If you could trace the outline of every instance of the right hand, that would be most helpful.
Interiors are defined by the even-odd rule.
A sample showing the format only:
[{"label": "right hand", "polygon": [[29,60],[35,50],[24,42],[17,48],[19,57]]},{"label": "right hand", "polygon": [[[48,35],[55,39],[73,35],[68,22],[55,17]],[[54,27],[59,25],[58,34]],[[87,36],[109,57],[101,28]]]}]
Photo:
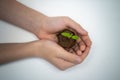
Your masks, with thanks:
[{"label": "right hand", "polygon": [[81,63],[87,55],[89,51],[88,49],[84,54],[83,54],[80,56],[78,56],[74,54],[72,54],[63,49],[63,48],[56,43],[52,41],[46,40],[42,40],[38,41],[35,41],[35,46],[37,47],[33,47],[36,49],[34,55],[37,57],[43,58],[44,59],[56,66],[58,68],[62,70],[64,70],[77,64]]}]

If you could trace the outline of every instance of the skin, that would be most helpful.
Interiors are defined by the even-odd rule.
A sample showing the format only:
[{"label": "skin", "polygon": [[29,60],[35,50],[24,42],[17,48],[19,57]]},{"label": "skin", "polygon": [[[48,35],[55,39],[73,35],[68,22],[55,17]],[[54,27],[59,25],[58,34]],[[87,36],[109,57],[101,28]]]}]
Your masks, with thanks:
[{"label": "skin", "polygon": [[[36,41],[25,43],[8,43],[0,44],[0,64],[2,64],[17,60],[25,58],[34,57],[42,58],[48,61],[57,67],[62,70],[64,70],[72,66],[81,62],[81,61],[77,55],[71,54],[67,52],[62,48],[54,42],[46,40],[38,40],[40,41]],[[53,45],[53,47],[50,46]]]},{"label": "skin", "polygon": [[[68,17],[63,16],[59,17],[49,17],[43,14],[25,6],[21,4],[15,0],[1,0],[0,3],[0,19],[1,19],[17,26],[35,34],[40,40],[26,43],[8,43],[0,44],[0,64],[1,64],[13,61],[24,58],[31,57],[37,57],[42,58],[48,61],[57,67],[62,70],[64,70],[77,64],[82,62],[85,59],[89,52],[91,45],[91,41],[88,35],[87,31],[84,30],[81,26],[70,18]],[[71,54],[65,50],[56,43],[57,42],[56,33],[64,29],[71,29],[77,32],[77,33],[81,39],[82,40],[78,40],[78,45],[73,49],[77,49],[74,51],[71,50],[72,53],[77,53],[77,55],[75,54]],[[51,46],[52,44],[52,48]],[[50,52],[52,53],[49,53]]]}]

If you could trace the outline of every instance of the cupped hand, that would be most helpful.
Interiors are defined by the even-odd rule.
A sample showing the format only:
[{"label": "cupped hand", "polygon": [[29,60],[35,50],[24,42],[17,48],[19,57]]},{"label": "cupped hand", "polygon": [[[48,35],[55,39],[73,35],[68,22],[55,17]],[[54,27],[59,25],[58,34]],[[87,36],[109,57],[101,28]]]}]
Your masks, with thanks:
[{"label": "cupped hand", "polygon": [[54,40],[55,42],[56,38],[56,33],[57,33],[65,29],[70,29],[74,30],[81,35],[89,35],[86,33],[88,32],[84,30],[79,24],[75,22],[71,19],[68,17],[47,17],[43,19],[41,23],[41,26],[38,27],[38,30],[36,34],[38,37],[38,38],[43,39],[47,39]]},{"label": "cupped hand", "polygon": [[41,27],[40,25],[37,30],[38,30],[36,34],[38,38],[42,39],[46,39],[54,41],[58,42],[57,41],[56,33],[57,33],[65,29],[71,29],[75,31],[76,33],[77,31],[77,33],[80,38],[81,39],[77,41],[77,44],[79,44],[70,51],[70,52],[74,53],[78,53],[76,54],[80,55],[86,51],[90,49],[87,49],[91,47],[91,41],[87,32],[87,31],[84,30],[81,26],[82,25],[80,25],[71,19],[72,18],[66,17],[47,17],[43,19],[41,23]]},{"label": "cupped hand", "polygon": [[62,70],[68,69],[69,68],[80,63],[84,60],[87,55],[89,51],[89,49],[88,49],[84,52],[85,53],[80,56],[73,54],[70,53],[65,50],[60,46],[56,43],[52,41],[48,40],[39,40],[41,41],[36,41],[34,42],[36,46],[37,47],[33,47],[36,49],[34,55],[38,57],[42,58],[46,60],[54,65],[58,68]]}]

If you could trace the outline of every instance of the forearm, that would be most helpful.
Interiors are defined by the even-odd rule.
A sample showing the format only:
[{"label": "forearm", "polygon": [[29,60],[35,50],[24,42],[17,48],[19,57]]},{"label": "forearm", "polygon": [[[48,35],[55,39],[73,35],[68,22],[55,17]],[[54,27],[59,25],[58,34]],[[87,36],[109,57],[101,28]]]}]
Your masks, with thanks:
[{"label": "forearm", "polygon": [[17,26],[27,30],[35,34],[36,34],[38,29],[37,27],[40,27],[43,19],[47,17],[48,16],[43,15],[43,14],[36,11],[23,5],[15,0],[1,0],[0,3],[0,17],[1,19],[9,22],[15,25],[17,25]]},{"label": "forearm", "polygon": [[35,52],[35,48],[33,43],[9,43],[3,44],[5,43],[1,44],[0,45],[0,64],[1,64],[9,62],[20,59],[29,57],[33,57]]}]

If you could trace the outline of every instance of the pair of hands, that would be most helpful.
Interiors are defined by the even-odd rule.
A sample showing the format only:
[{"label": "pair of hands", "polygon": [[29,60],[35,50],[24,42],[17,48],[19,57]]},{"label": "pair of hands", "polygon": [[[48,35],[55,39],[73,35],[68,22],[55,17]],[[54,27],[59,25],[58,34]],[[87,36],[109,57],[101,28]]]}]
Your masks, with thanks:
[{"label": "pair of hands", "polygon": [[[64,70],[72,66],[82,62],[85,58],[89,52],[91,44],[91,40],[89,38],[88,34],[80,25],[69,18],[67,17],[48,17],[43,14],[32,9],[23,5],[15,0],[1,0],[0,5],[0,19],[2,19],[18,26],[33,33],[40,39],[39,41],[31,42],[31,43],[35,44],[35,48],[34,45],[20,44],[13,44],[4,46],[0,46],[5,48],[7,50],[2,50],[3,48],[0,50],[3,51],[0,57],[2,57],[1,62],[9,61],[24,58],[30,56],[35,56],[40,57],[45,59],[57,67],[62,70]],[[83,40],[79,41],[77,47],[74,48],[76,49],[75,51],[71,51],[69,52],[57,44],[57,40],[56,33],[65,29],[72,29],[78,33],[80,38]],[[21,52],[20,50],[19,47],[23,47],[25,48],[21,48]],[[6,53],[11,52],[11,54],[8,54]],[[6,46],[10,45],[7,48]],[[12,49],[16,48],[15,49],[15,50]],[[19,52],[21,53],[19,54],[18,54]],[[70,53],[72,52],[73,54]],[[17,45],[18,47],[16,47]],[[74,54],[75,53],[77,54]]]},{"label": "pair of hands", "polygon": [[[89,52],[91,45],[91,41],[88,35],[87,31],[84,30],[79,24],[75,22],[71,19],[68,17],[48,17],[44,18],[41,22],[41,26],[37,26],[37,28],[33,33],[41,40],[39,41],[34,42],[38,44],[37,47],[38,47],[36,51],[36,55],[38,58],[38,56],[42,58],[43,58],[51,63],[57,67],[62,70],[64,70],[75,65],[80,63],[85,59]],[[78,40],[78,45],[76,50],[73,52],[72,50],[72,53],[67,51],[57,44],[57,40],[56,33],[62,30],[64,30],[65,29],[72,29],[76,31],[81,39],[83,40],[79,41]],[[77,54],[74,54],[75,53]]]}]

